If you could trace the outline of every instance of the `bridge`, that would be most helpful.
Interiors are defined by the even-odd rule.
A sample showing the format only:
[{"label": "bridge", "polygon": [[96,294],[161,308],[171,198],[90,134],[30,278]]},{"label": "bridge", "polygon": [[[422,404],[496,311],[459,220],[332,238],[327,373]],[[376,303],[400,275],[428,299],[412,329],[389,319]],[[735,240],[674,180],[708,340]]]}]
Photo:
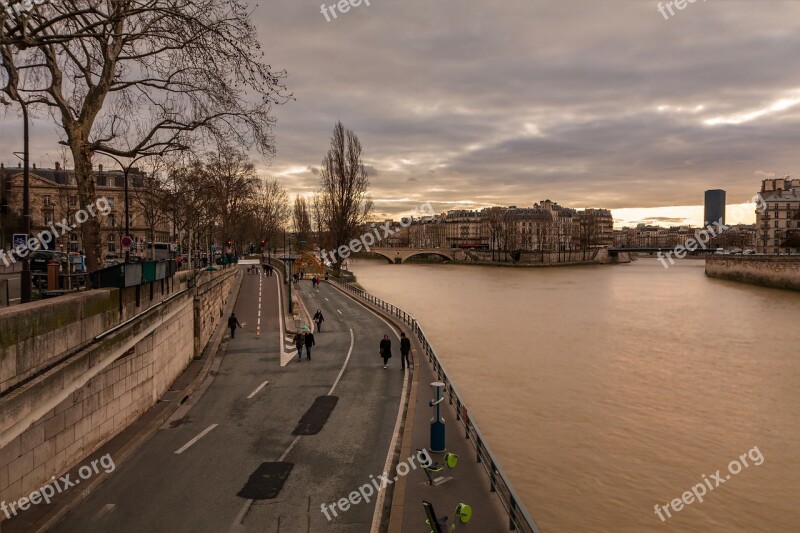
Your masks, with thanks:
[{"label": "bridge", "polygon": [[443,258],[449,261],[455,260],[453,249],[440,247],[436,248],[404,248],[382,247],[372,247],[371,252],[385,258],[391,263],[396,264],[400,264],[405,262],[412,257],[424,255],[435,255]]}]

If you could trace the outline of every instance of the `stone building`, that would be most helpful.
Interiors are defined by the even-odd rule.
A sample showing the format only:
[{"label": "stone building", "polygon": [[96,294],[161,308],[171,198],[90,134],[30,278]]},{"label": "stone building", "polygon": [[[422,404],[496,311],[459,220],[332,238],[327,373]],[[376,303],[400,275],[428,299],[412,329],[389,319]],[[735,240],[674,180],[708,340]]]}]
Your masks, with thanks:
[{"label": "stone building", "polygon": [[[75,213],[83,207],[79,203],[77,186],[73,170],[64,169],[57,162],[54,169],[36,168],[35,163],[29,172],[31,227],[33,235],[48,229],[50,225],[66,219],[73,225]],[[168,242],[170,238],[170,225],[166,217],[153,215],[153,210],[148,210],[146,176],[135,167],[129,171],[129,195],[130,235],[134,242],[131,252],[135,254],[143,254],[146,241]],[[121,257],[120,240],[124,232],[125,199],[124,194],[124,175],[122,171],[106,171],[101,164],[95,174],[95,189],[98,197],[105,196],[112,211],[107,216],[97,215],[100,219],[101,238],[105,259]],[[10,168],[0,164],[0,203],[21,216],[23,203],[23,170],[21,166]],[[80,227],[67,234],[63,235],[50,245],[51,249],[67,252],[76,252],[83,249]],[[10,241],[10,235],[5,229],[2,233],[6,241]],[[1,247],[8,249],[10,242],[4,242]]]},{"label": "stone building", "polygon": [[768,254],[800,253],[800,179],[794,179],[787,176],[781,178],[773,178],[763,180],[760,193],[766,205],[766,209],[756,211],[756,253]]}]

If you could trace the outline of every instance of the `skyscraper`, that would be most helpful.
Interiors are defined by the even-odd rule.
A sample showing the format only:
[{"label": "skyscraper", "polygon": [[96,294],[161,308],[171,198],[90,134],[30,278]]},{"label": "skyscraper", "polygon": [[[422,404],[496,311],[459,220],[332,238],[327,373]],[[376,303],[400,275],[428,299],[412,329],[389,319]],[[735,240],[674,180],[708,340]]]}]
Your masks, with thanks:
[{"label": "skyscraper", "polygon": [[726,196],[726,190],[714,189],[705,191],[705,201],[704,220],[705,226],[719,221],[724,224],[725,222]]}]

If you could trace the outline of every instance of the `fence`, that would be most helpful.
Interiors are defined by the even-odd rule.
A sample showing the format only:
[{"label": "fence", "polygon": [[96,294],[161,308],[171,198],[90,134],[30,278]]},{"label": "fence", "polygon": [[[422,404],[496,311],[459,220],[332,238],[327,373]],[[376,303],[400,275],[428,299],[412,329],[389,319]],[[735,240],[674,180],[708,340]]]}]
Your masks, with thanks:
[{"label": "fence", "polygon": [[457,421],[463,426],[466,438],[470,439],[475,448],[477,462],[482,463],[490,480],[491,492],[497,492],[509,518],[509,528],[527,533],[539,533],[539,530],[514,490],[477,426],[469,417],[467,408],[448,376],[434,350],[416,319],[405,311],[376,297],[349,283],[332,278],[338,286],[378,307],[407,324],[419,340],[439,380],[445,384],[445,391],[448,395],[450,404],[455,404]]}]

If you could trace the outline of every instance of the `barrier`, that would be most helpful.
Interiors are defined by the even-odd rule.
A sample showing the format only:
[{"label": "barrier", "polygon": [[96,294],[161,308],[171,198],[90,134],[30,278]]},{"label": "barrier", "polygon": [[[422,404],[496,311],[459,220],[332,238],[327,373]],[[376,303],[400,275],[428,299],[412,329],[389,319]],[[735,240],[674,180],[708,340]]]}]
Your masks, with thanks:
[{"label": "barrier", "polygon": [[465,431],[465,437],[471,441],[475,448],[477,462],[483,465],[489,478],[491,491],[497,493],[503,506],[508,514],[510,530],[517,530],[527,533],[539,533],[539,529],[519,498],[474,421],[467,416],[468,411],[464,402],[458,394],[454,385],[448,376],[435,351],[425,335],[422,328],[414,317],[400,308],[382,300],[351,284],[331,277],[330,280],[343,289],[385,311],[408,325],[417,337],[425,352],[439,381],[444,384],[443,390],[449,397],[450,404],[456,406],[456,420],[461,423]]}]

